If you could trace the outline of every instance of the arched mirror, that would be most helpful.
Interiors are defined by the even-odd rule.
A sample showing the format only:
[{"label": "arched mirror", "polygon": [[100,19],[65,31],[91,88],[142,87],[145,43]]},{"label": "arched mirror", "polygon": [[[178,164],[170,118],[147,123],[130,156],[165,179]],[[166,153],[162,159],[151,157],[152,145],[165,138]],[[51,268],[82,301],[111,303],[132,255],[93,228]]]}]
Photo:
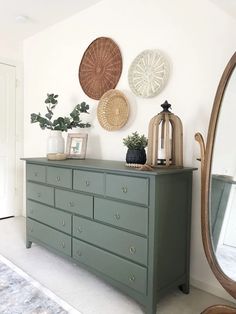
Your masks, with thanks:
[{"label": "arched mirror", "polygon": [[[225,69],[222,76],[216,93],[209,126],[206,149],[202,137],[198,132],[195,137],[201,143],[202,177],[201,214],[202,232],[203,244],[207,259],[212,270],[216,277],[224,288],[236,299],[236,124],[235,120],[236,116],[236,52],[230,60]],[[236,313],[236,309],[223,306],[221,308],[214,306],[203,313]]]}]

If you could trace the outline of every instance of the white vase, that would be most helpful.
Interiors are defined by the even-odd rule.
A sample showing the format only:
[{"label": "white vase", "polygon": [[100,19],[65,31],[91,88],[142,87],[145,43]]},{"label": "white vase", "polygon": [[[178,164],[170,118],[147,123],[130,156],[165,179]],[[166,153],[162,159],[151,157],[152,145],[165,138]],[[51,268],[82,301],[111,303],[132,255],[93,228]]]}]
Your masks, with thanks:
[{"label": "white vase", "polygon": [[65,143],[64,139],[62,135],[62,131],[52,130],[49,135],[49,136],[47,140],[47,153],[64,153],[64,149]]}]

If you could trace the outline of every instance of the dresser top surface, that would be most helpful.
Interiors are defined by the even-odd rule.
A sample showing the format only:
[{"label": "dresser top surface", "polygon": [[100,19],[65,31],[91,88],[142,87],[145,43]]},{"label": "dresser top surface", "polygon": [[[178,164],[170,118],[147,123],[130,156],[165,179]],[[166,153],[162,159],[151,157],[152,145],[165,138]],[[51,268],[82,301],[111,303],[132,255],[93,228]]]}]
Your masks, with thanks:
[{"label": "dresser top surface", "polygon": [[21,158],[21,160],[25,160],[28,163],[35,164],[39,164],[49,166],[59,166],[63,167],[70,168],[85,170],[101,170],[130,173],[154,175],[160,175],[174,173],[179,173],[183,172],[196,170],[197,168],[186,167],[180,168],[154,168],[150,171],[146,170],[141,170],[137,168],[125,166],[125,162],[119,161],[108,160],[90,159],[79,160],[79,159],[54,160],[49,160],[46,158],[41,157],[37,158]]}]

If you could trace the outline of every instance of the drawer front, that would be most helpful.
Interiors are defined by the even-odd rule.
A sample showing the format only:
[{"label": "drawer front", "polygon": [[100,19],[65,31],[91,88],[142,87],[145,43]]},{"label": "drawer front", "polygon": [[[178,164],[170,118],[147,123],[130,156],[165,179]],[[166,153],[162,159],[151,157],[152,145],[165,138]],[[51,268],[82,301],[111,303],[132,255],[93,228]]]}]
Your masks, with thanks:
[{"label": "drawer front", "polygon": [[147,235],[148,225],[148,208],[118,202],[104,199],[94,198],[94,218],[100,221],[104,222],[136,232],[141,233],[139,234]]},{"label": "drawer front", "polygon": [[47,183],[50,184],[61,187],[70,188],[71,190],[72,186],[72,171],[71,169],[67,169],[55,167],[47,167]]},{"label": "drawer front", "polygon": [[134,261],[147,265],[147,240],[144,238],[110,227],[79,217],[73,217],[73,235],[78,238],[106,249],[112,252],[128,258]]},{"label": "drawer front", "polygon": [[71,237],[65,234],[55,230],[42,224],[32,220],[28,218],[27,221],[27,231],[30,241],[30,237],[37,239],[42,242],[49,246],[66,255],[71,256]]},{"label": "drawer front", "polygon": [[52,206],[54,205],[54,190],[52,187],[44,186],[39,184],[28,182],[27,183],[27,198],[30,199],[38,201]]},{"label": "drawer front", "polygon": [[86,171],[75,170],[74,173],[73,188],[80,191],[98,194],[104,194],[104,175],[103,173],[99,173]]},{"label": "drawer front", "polygon": [[87,265],[108,276],[111,278],[124,284],[143,294],[146,294],[146,288],[147,276],[145,267],[140,266],[109,253],[78,240],[73,239],[73,257],[80,262]]},{"label": "drawer front", "polygon": [[26,169],[26,178],[27,180],[31,180],[33,181],[45,183],[46,181],[46,167],[41,165],[27,164]]},{"label": "drawer front", "polygon": [[46,224],[62,231],[66,233],[71,234],[72,219],[72,215],[69,214],[55,209],[51,207],[34,202],[33,201],[27,200],[27,216],[31,218],[35,219]]},{"label": "drawer front", "polygon": [[92,218],[93,216],[93,197],[91,196],[81,194],[57,189],[55,191],[55,206],[58,208],[66,210],[80,215]]},{"label": "drawer front", "polygon": [[146,178],[141,178],[131,177],[116,175],[109,174],[107,175],[106,176],[106,195],[112,197],[121,199],[129,201],[146,205],[148,205],[148,179]]}]

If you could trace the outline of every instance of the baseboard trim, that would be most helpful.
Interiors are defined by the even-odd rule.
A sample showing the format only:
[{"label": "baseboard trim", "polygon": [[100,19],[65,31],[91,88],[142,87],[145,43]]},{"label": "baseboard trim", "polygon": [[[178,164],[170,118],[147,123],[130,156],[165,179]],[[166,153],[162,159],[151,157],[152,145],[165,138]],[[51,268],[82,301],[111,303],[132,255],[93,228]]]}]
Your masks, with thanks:
[{"label": "baseboard trim", "polygon": [[195,278],[190,278],[190,284],[195,287],[201,290],[203,290],[209,293],[226,300],[232,302],[236,304],[236,300],[232,297],[225,291],[223,287],[221,288],[215,287],[217,286],[210,285],[204,282],[194,279]]}]

